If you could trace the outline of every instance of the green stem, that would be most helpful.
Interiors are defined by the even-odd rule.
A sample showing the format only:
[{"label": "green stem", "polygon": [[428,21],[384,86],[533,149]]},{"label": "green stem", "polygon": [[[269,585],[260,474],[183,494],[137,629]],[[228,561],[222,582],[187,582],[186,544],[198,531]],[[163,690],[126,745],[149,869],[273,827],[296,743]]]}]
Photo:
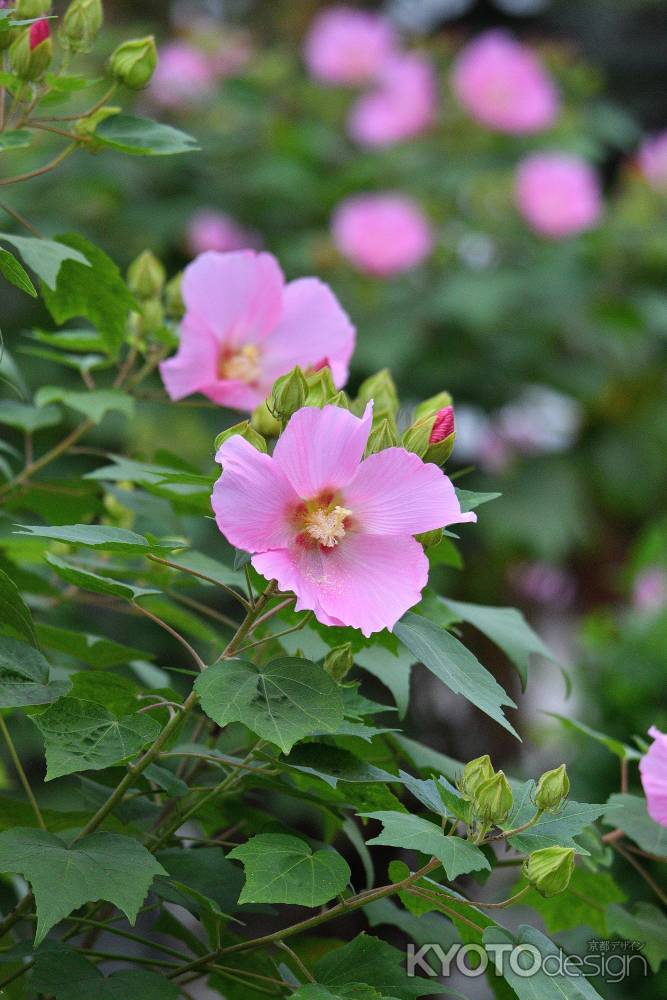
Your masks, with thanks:
[{"label": "green stem", "polygon": [[71,143],[59,154],[52,160],[44,166],[20,175],[4,179],[0,179],[0,186],[7,186],[26,181],[45,174],[53,170],[57,167],[68,157],[74,152],[79,145],[79,141]]},{"label": "green stem", "polygon": [[43,830],[47,829],[44,820],[30,784],[19,757],[3,716],[0,713],[0,732],[4,739],[11,758],[20,780],[28,798],[38,823],[39,827]]},{"label": "green stem", "polygon": [[520,833],[533,826],[541,817],[543,813],[543,810],[538,810],[532,818],[525,823],[519,826],[496,835],[483,839],[478,843],[486,844],[510,838]]},{"label": "green stem", "polygon": [[95,426],[93,421],[87,419],[73,429],[64,439],[43,455],[29,464],[12,480],[0,488],[0,497],[12,491],[27,481],[37,472],[52,462],[65,452],[89,430]]}]

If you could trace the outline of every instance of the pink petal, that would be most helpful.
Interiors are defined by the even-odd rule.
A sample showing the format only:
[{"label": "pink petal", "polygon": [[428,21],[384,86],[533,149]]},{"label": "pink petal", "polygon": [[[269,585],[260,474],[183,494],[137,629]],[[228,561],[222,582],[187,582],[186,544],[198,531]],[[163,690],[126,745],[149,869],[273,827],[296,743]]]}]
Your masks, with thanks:
[{"label": "pink petal", "polygon": [[199,256],[184,272],[182,291],[187,313],[209,329],[220,342],[231,346],[262,341],[278,322],[281,313],[284,279],[277,260],[270,254],[244,250],[227,253],[208,252]]},{"label": "pink petal", "polygon": [[223,467],[223,472],[213,488],[212,503],[218,527],[232,545],[251,552],[269,548],[279,548],[290,543],[295,535],[290,520],[290,513],[298,504],[299,500],[282,472],[272,458],[258,451],[240,436],[233,436],[223,443],[215,458]]},{"label": "pink petal", "polygon": [[452,483],[436,465],[423,462],[417,455],[402,448],[390,448],[367,457],[360,466],[356,476],[344,490],[343,502],[352,512],[362,531],[372,535],[411,535],[433,530],[450,524],[477,521],[474,512],[463,514]]},{"label": "pink petal", "polygon": [[213,334],[186,319],[182,323],[180,345],[176,355],[160,364],[160,373],[167,392],[172,400],[178,400],[201,390],[203,385],[217,381],[217,368],[220,346]]},{"label": "pink petal", "polygon": [[264,348],[265,370],[271,382],[298,364],[304,368],[312,367],[325,358],[330,365],[335,383],[340,388],[347,382],[349,361],[355,345],[355,329],[330,288],[318,279],[312,277],[299,279],[289,283],[284,290],[282,317],[267,339]]},{"label": "pink petal", "polygon": [[293,415],[274,448],[274,458],[298,494],[303,499],[310,499],[327,490],[335,491],[349,483],[355,476],[369,436],[372,420],[372,404],[368,404],[362,419],[339,407],[327,405],[322,409],[304,407]]},{"label": "pink petal", "polygon": [[311,609],[318,620],[325,624],[339,624],[360,629],[367,636],[384,628],[391,629],[408,609],[418,603],[428,578],[428,561],[420,545],[410,536],[374,536],[350,533],[333,550],[295,546],[288,550],[264,553],[253,557],[253,567],[268,579],[276,579],[281,590],[293,590],[298,596],[297,610]]},{"label": "pink petal", "polygon": [[667,828],[667,734],[662,733],[655,727],[651,727],[649,733],[654,740],[646,755],[642,758],[639,764],[641,779],[647,802],[648,813],[655,822]]}]

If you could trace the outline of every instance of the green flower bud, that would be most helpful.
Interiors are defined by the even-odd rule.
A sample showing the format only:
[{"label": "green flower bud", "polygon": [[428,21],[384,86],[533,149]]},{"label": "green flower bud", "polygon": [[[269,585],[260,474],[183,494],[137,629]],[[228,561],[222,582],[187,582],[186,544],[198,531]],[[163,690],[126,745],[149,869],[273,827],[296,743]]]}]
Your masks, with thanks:
[{"label": "green flower bud", "polygon": [[28,82],[35,82],[42,77],[50,65],[53,54],[53,48],[52,41],[48,34],[48,20],[36,22],[15,38],[9,49],[9,55],[10,67],[19,79]]},{"label": "green flower bud", "polygon": [[129,288],[140,300],[147,300],[159,297],[164,287],[166,276],[164,267],[154,254],[149,250],[145,250],[130,264],[127,274]]},{"label": "green flower bud", "polygon": [[343,681],[352,668],[354,663],[354,659],[352,651],[352,646],[349,642],[340,646],[333,648],[326,656],[323,662],[324,670],[338,683]]},{"label": "green flower bud", "polygon": [[165,290],[165,305],[167,314],[174,319],[181,319],[185,313],[185,307],[182,296],[181,288],[183,277],[183,272],[180,272],[167,283]]},{"label": "green flower bud", "polygon": [[346,410],[351,410],[351,403],[349,398],[343,390],[342,389],[326,402],[330,405],[333,405]]},{"label": "green flower bud", "polygon": [[85,52],[91,50],[103,23],[103,10],[101,0],[73,0],[63,18],[61,29],[61,36],[65,45],[73,52]]},{"label": "green flower bud", "polygon": [[415,422],[424,417],[433,416],[441,410],[452,405],[453,401],[451,396],[447,391],[442,391],[419,404],[415,409],[414,414]]},{"label": "green flower bud", "polygon": [[15,8],[17,19],[32,19],[41,17],[49,13],[52,6],[52,0],[16,0]]},{"label": "green flower bud", "polygon": [[150,35],[140,39],[135,39],[122,43],[111,55],[109,65],[112,74],[118,82],[134,90],[143,89],[150,81],[157,66],[158,56],[154,36]]},{"label": "green flower bud", "polygon": [[404,433],[402,437],[402,444],[405,449],[416,454],[423,459],[430,447],[430,437],[433,421],[432,417],[425,417],[413,423]]},{"label": "green flower bud", "polygon": [[535,797],[535,803],[538,809],[543,811],[556,812],[562,807],[569,793],[570,783],[565,763],[558,767],[542,774],[538,782]]},{"label": "green flower bud", "polygon": [[274,384],[268,402],[269,411],[278,419],[285,424],[291,416],[305,405],[308,394],[308,384],[302,369],[297,365],[289,373],[279,378]]},{"label": "green flower bud", "polygon": [[336,395],[337,391],[330,368],[326,366],[321,369],[308,375],[306,380],[308,389],[306,405],[321,408],[331,400]]},{"label": "green flower bud", "polygon": [[277,438],[281,432],[281,427],[280,423],[272,414],[269,410],[266,400],[254,410],[251,416],[251,422],[254,429],[263,436],[269,438]]},{"label": "green flower bud", "polygon": [[493,776],[495,772],[488,753],[467,763],[457,783],[459,789],[467,798],[472,799],[478,787],[484,782]]},{"label": "green flower bud", "polygon": [[476,816],[480,821],[486,824],[497,824],[503,822],[507,817],[512,807],[513,801],[512,791],[503,771],[498,771],[491,777],[480,783],[473,794],[473,809]]},{"label": "green flower bud", "polygon": [[374,399],[374,419],[380,419],[386,417],[395,419],[399,408],[399,402],[397,390],[389,369],[383,369],[365,380],[359,388],[358,399],[363,405]]},{"label": "green flower bud", "polygon": [[368,441],[365,453],[365,457],[398,445],[398,439],[393,420],[385,417],[372,428]]},{"label": "green flower bud", "polygon": [[438,545],[442,541],[443,535],[443,529],[436,529],[431,531],[422,533],[416,536],[416,540],[426,549],[432,548]]},{"label": "green flower bud", "polygon": [[257,432],[247,419],[227,429],[219,434],[215,439],[215,450],[217,451],[225,441],[234,436],[238,435],[250,443],[257,450],[265,454],[268,451],[266,442],[262,435]]},{"label": "green flower bud", "polygon": [[568,888],[575,867],[575,849],[554,846],[538,850],[529,855],[523,865],[523,875],[533,888],[546,898],[554,896],[564,891]]},{"label": "green flower bud", "polygon": [[164,309],[159,299],[151,299],[141,303],[141,313],[140,330],[143,335],[147,335],[156,334],[164,326]]}]

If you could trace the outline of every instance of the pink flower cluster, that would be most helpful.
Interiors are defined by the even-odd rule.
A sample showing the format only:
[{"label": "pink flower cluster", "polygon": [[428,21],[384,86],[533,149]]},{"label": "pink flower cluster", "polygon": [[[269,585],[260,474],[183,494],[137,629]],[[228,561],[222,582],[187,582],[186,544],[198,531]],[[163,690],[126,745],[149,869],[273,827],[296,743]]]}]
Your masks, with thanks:
[{"label": "pink flower cluster", "polygon": [[487,127],[498,131],[516,134],[534,133],[550,127],[558,115],[560,103],[556,87],[535,54],[503,31],[493,30],[484,33],[468,44],[459,55],[453,70],[452,85],[457,99],[473,118]]},{"label": "pink flower cluster", "polygon": [[654,726],[649,729],[649,734],[654,740],[646,755],[641,759],[639,766],[642,784],[647,802],[648,813],[654,821],[662,826],[667,827],[667,735]]},{"label": "pink flower cluster", "polygon": [[372,88],[357,99],[351,110],[347,127],[351,137],[361,145],[372,147],[388,146],[419,134],[432,124],[437,110],[437,80],[432,64],[419,54],[402,52],[392,26],[385,17],[340,5],[325,11],[314,20],[305,43],[304,58],[311,75],[327,84],[352,85],[367,85]]},{"label": "pink flower cluster", "polygon": [[225,254],[210,252],[200,256],[186,268],[182,284],[182,293],[186,311],[181,328],[181,339],[178,354],[161,364],[160,372],[169,396],[175,401],[198,391],[217,403],[249,412],[264,401],[276,379],[298,365],[305,369],[329,365],[336,385],[342,387],[348,378],[348,365],[355,345],[355,331],[348,317],[327,285],[312,276],[286,283],[278,262],[272,255],[245,250]]},{"label": "pink flower cluster", "polygon": [[230,437],[219,449],[216,459],[224,469],[214,488],[212,503],[218,526],[232,545],[252,553],[252,566],[266,578],[277,581],[280,590],[296,593],[296,611],[311,610],[319,622],[331,626],[353,626],[367,635],[393,626],[408,609],[418,602],[428,577],[428,560],[414,535],[451,524],[476,521],[475,513],[463,513],[451,482],[437,466],[425,463],[416,455],[396,446],[362,459],[372,425],[372,403],[361,419],[339,407],[303,408],[293,415],[269,458],[239,436]]},{"label": "pink flower cluster", "polygon": [[651,186],[657,190],[667,192],[667,130],[657,135],[645,140],[640,148],[638,156],[638,163],[641,173]]},{"label": "pink flower cluster", "polygon": [[585,160],[570,154],[545,152],[532,154],[524,159],[518,168],[515,187],[516,202],[520,212],[532,228],[541,235],[551,239],[559,239],[588,230],[596,224],[602,215],[603,207],[600,185],[595,171]]},{"label": "pink flower cluster", "polygon": [[343,201],[335,210],[332,226],[333,238],[337,248],[353,265],[366,273],[385,278],[414,268],[426,258],[432,249],[432,236],[430,227],[418,204],[408,197],[394,192],[353,196]]},{"label": "pink flower cluster", "polygon": [[185,235],[187,250],[193,257],[208,251],[226,252],[245,249],[257,249],[261,242],[258,234],[241,226],[231,216],[213,209],[202,209],[194,214],[189,220]]}]

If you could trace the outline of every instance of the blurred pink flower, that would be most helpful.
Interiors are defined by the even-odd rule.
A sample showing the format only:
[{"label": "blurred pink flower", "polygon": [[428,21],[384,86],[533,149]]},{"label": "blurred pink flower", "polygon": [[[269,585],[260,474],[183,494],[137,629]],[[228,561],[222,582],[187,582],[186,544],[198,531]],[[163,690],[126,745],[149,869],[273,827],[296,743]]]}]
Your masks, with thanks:
[{"label": "blurred pink flower", "polygon": [[34,49],[43,42],[50,37],[50,27],[48,18],[43,18],[32,23],[29,30],[29,38],[30,50]]},{"label": "blurred pink flower", "polygon": [[315,18],[305,42],[304,59],[311,75],[328,84],[357,85],[368,83],[375,79],[394,50],[396,42],[393,29],[389,21],[380,15],[345,6],[337,6],[324,11]]},{"label": "blurred pink flower", "polygon": [[600,187],[596,172],[585,160],[573,155],[561,153],[535,153],[524,159],[519,166],[516,179],[515,194],[517,205],[521,213],[533,229],[543,236],[554,239],[560,239],[592,228],[601,217],[603,205]]},{"label": "blurred pink flower", "polygon": [[198,102],[210,92],[216,81],[216,74],[211,62],[201,49],[185,41],[173,41],[160,47],[158,64],[148,88],[149,98],[156,104],[171,108],[178,108]]},{"label": "blurred pink flower", "polygon": [[257,249],[259,242],[257,234],[243,228],[230,216],[225,213],[216,211],[212,209],[203,209],[192,216],[188,223],[186,233],[186,242],[189,253],[193,256],[209,251],[225,252],[244,249]]},{"label": "blurred pink flower", "polygon": [[213,490],[212,504],[220,530],[234,546],[253,553],[252,564],[266,579],[276,579],[281,591],[293,591],[297,595],[296,610],[312,610],[321,624],[359,628],[366,635],[393,626],[408,609],[418,602],[428,578],[428,561],[414,535],[450,524],[476,521],[475,513],[462,513],[452,483],[436,465],[424,463],[418,456],[399,447],[389,448],[362,460],[372,423],[372,404],[368,405],[362,419],[339,407],[303,408],[295,413],[277,443],[272,457],[259,452],[238,435],[226,440],[215,457],[224,469]]},{"label": "blurred pink flower", "polygon": [[348,130],[351,137],[361,145],[375,147],[391,145],[418,135],[431,126],[436,117],[438,102],[438,86],[435,71],[430,62],[418,54],[411,53],[396,56],[389,60],[382,71],[377,87],[359,98],[352,108],[348,122]]},{"label": "blurred pink flower", "polygon": [[641,172],[650,185],[657,190],[667,191],[667,130],[657,135],[649,138],[642,143],[638,155],[638,162]]},{"label": "blurred pink flower", "polygon": [[503,31],[492,30],[482,34],[467,45],[459,55],[453,68],[452,85],[458,100],[477,121],[494,130],[517,134],[537,132],[551,125],[559,113],[559,97],[555,86],[534,52],[520,44]]},{"label": "blurred pink flower", "polygon": [[649,729],[649,734],[654,740],[646,755],[640,760],[639,767],[643,789],[646,797],[648,813],[655,822],[667,828],[667,734],[663,733],[654,726]]},{"label": "blurred pink flower", "polygon": [[511,583],[518,594],[523,598],[556,610],[562,610],[570,605],[575,595],[576,583],[572,573],[558,566],[540,561],[534,561],[519,564],[511,568],[508,575]]},{"label": "blurred pink flower", "polygon": [[335,212],[332,225],[333,239],[339,251],[358,269],[377,276],[386,277],[413,269],[427,257],[432,248],[432,236],[429,224],[417,203],[403,195],[391,193],[354,195],[340,203]]},{"label": "blurred pink flower", "polygon": [[160,365],[160,372],[168,393],[174,401],[199,391],[215,402],[233,408],[251,411],[266,398],[275,380],[297,365],[307,369],[326,359],[338,388],[345,384],[348,374],[348,364],[355,344],[355,331],[348,317],[327,285],[312,277],[298,279],[286,284],[278,262],[272,255],[247,250],[224,254],[209,252],[200,256],[185,269],[182,291],[186,311],[181,328],[181,340],[177,354]]},{"label": "blurred pink flower", "polygon": [[632,597],[634,609],[638,612],[644,614],[655,614],[667,606],[667,573],[661,566],[651,566],[643,569],[638,573],[634,581]]}]

